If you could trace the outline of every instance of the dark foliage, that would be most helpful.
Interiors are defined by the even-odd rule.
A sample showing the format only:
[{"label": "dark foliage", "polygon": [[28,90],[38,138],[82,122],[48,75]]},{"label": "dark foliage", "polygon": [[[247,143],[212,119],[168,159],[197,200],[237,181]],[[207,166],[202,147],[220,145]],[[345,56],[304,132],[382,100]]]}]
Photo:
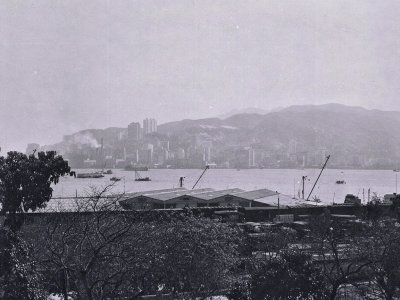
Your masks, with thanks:
[{"label": "dark foliage", "polygon": [[9,226],[11,229],[16,230],[21,226],[22,220],[16,215],[19,213],[30,211],[34,211],[39,208],[45,207],[46,203],[50,200],[53,191],[51,184],[57,184],[61,176],[71,173],[67,162],[53,151],[48,152],[39,152],[36,157],[34,153],[28,156],[22,153],[16,152],[9,152],[7,157],[0,157],[0,194],[1,214],[6,214],[5,225]]},{"label": "dark foliage", "polygon": [[3,227],[0,231],[0,299],[11,300],[18,300],[22,299],[33,300],[46,300],[46,293],[42,286],[43,279],[37,270],[35,261],[31,257],[32,251],[31,247],[14,232]]},{"label": "dark foliage", "polygon": [[326,296],[323,287],[323,279],[320,271],[313,263],[310,256],[301,252],[302,251],[285,249],[281,251],[274,256],[266,259],[259,264],[252,278],[252,299],[322,299]]}]

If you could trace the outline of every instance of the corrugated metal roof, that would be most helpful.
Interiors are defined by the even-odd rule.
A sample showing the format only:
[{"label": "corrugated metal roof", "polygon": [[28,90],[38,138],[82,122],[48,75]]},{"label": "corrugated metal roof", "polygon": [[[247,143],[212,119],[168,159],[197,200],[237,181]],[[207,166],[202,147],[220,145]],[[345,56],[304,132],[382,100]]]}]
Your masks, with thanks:
[{"label": "corrugated metal roof", "polygon": [[146,191],[142,191],[131,193],[127,193],[124,195],[124,199],[127,199],[143,195],[150,195],[155,194],[166,193],[182,191],[186,191],[188,189],[184,188],[170,188],[168,189],[150,190]]},{"label": "corrugated metal roof", "polygon": [[164,201],[170,200],[175,198],[187,195],[189,196],[191,195],[195,195],[199,193],[209,192],[214,191],[213,189],[209,188],[204,188],[202,189],[198,189],[187,191],[189,190],[177,191],[176,191],[168,193],[164,193],[148,195],[148,194],[142,195],[153,199]]},{"label": "corrugated metal roof", "polygon": [[235,196],[243,198],[249,200],[254,200],[258,199],[272,196],[277,195],[277,192],[266,189],[260,189],[258,190],[243,192],[238,193],[234,194]]},{"label": "corrugated metal roof", "polygon": [[195,197],[203,200],[211,200],[222,196],[234,194],[242,192],[244,192],[245,191],[238,188],[234,188],[232,189],[220,190],[216,191],[208,192],[197,194],[196,193]]},{"label": "corrugated metal roof", "polygon": [[[298,206],[307,204],[311,204],[302,199],[293,199],[293,197],[288,195],[280,194],[279,194],[279,202],[280,206]],[[262,198],[254,199],[256,202],[260,202],[265,204],[277,206],[278,204],[278,195],[274,193],[274,195],[267,196]]]}]

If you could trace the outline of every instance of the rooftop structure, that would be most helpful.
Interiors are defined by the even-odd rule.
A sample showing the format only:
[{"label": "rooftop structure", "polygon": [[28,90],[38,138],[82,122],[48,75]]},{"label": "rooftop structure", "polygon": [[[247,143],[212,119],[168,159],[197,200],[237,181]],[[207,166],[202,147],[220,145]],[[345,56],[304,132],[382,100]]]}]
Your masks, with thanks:
[{"label": "rooftop structure", "polygon": [[218,191],[213,191],[197,194],[195,197],[199,199],[207,200],[211,200],[216,198],[222,196],[230,194],[234,194],[242,192],[245,192],[242,190],[237,188],[233,188],[233,189],[222,190]]},{"label": "rooftop structure", "polygon": [[119,203],[126,209],[161,209],[172,208],[195,207],[231,206],[242,207],[257,207],[278,206],[278,194],[279,200],[281,206],[294,205],[299,205],[305,202],[301,200],[293,199],[289,196],[280,194],[267,189],[263,189],[251,191],[246,191],[236,188],[215,191],[217,190],[208,188],[189,190],[183,188],[173,189],[149,191],[136,193],[128,195]]}]

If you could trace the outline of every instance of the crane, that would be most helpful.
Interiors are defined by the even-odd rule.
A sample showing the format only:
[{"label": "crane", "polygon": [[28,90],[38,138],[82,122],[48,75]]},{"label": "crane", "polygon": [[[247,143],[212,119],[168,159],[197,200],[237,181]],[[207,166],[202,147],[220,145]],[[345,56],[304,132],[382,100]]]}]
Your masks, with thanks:
[{"label": "crane", "polygon": [[194,189],[202,177],[206,171],[210,168],[209,165],[206,165],[206,166],[202,173],[192,188],[192,190]]},{"label": "crane", "polygon": [[318,181],[320,177],[328,162],[330,158],[330,156],[329,154],[326,158],[325,164],[323,166],[320,172],[318,177],[315,182],[312,189],[311,190],[311,191],[306,201],[308,201]]}]

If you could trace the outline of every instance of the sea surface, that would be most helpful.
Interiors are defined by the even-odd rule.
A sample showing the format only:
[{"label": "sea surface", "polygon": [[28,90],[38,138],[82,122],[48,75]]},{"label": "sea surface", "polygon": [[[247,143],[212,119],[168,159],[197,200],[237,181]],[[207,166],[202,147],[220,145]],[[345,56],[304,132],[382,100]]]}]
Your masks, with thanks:
[{"label": "sea surface", "polygon": [[[233,188],[239,188],[245,190],[261,189],[265,188],[298,198],[301,190],[301,176],[308,176],[305,185],[306,199],[320,171],[319,169],[244,169],[240,170],[232,169],[208,169],[195,188],[213,188],[217,190]],[[63,177],[57,185],[53,186],[53,197],[63,197],[86,196],[90,194],[92,188],[101,189],[112,183],[109,179],[114,176],[122,178],[121,181],[115,183],[111,190],[112,193],[133,192],[179,187],[179,180],[181,176],[185,177],[184,188],[191,189],[203,171],[199,169],[152,169],[146,172],[139,172],[143,176],[149,176],[152,180],[148,182],[135,182],[135,172],[115,169],[112,174],[98,179],[80,179],[72,177]],[[367,201],[369,188],[372,196],[374,192],[381,197],[385,194],[396,192],[396,178],[398,174],[390,170],[348,170],[326,169],[322,174],[310,198],[317,196],[324,203],[343,203],[346,194],[353,194]],[[91,172],[97,170],[74,170],[78,173]],[[347,184],[336,184],[336,180],[344,180]]]}]

